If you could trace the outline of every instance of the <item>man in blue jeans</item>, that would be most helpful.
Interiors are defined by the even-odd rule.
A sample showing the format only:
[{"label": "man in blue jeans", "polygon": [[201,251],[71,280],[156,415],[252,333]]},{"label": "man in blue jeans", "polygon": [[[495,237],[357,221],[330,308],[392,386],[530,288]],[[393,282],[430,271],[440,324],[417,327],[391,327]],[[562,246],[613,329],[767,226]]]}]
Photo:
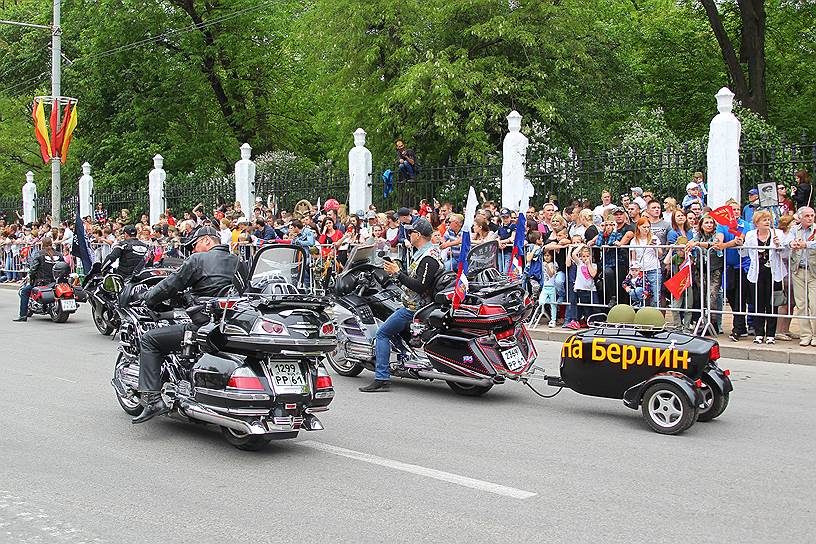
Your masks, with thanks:
[{"label": "man in blue jeans", "polygon": [[414,256],[406,271],[402,271],[398,265],[391,261],[385,261],[382,266],[387,274],[395,276],[403,291],[402,301],[403,307],[394,312],[382,325],[376,334],[375,347],[376,364],[375,369],[375,380],[367,386],[358,389],[362,392],[375,392],[388,391],[390,387],[390,361],[392,340],[401,345],[400,334],[412,322],[415,311],[431,301],[434,294],[433,290],[438,274],[444,270],[438,248],[432,244],[431,239],[434,230],[429,221],[420,218],[415,223],[403,225],[414,251]]}]

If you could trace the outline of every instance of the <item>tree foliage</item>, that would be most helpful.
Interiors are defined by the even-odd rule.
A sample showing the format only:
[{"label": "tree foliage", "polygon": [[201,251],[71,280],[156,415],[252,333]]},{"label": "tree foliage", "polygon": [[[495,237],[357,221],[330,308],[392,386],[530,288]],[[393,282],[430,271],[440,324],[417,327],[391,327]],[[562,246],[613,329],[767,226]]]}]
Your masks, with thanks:
[{"label": "tree foliage", "polygon": [[[646,135],[653,141],[683,142],[702,138],[715,111],[714,95],[721,86],[738,83],[733,58],[723,54],[723,37],[727,38],[748,87],[742,104],[753,108],[754,75],[745,33],[745,6],[764,8],[763,56],[767,122],[780,134],[796,135],[816,122],[816,93],[808,78],[816,61],[816,3],[808,0],[727,0],[710,3],[688,0],[177,0],[63,0],[64,94],[79,97],[79,124],[64,178],[70,188],[85,160],[92,164],[98,187],[144,185],[153,154],[162,153],[170,173],[224,176],[238,157],[238,145],[248,141],[257,153],[292,153],[313,165],[329,159],[342,166],[356,127],[365,127],[376,162],[383,165],[393,158],[393,140],[401,138],[420,153],[420,163],[481,159],[496,154],[506,129],[506,116],[512,108],[524,115],[524,125],[547,135],[547,146],[576,150],[629,144]],[[35,170],[42,191],[48,186],[48,169],[40,163],[30,121],[31,97],[49,92],[49,32],[35,29],[0,25],[0,191],[18,195],[26,170]],[[47,24],[51,16],[49,1],[17,0],[0,4],[0,18]],[[713,15],[723,28],[719,38],[712,25]]]}]

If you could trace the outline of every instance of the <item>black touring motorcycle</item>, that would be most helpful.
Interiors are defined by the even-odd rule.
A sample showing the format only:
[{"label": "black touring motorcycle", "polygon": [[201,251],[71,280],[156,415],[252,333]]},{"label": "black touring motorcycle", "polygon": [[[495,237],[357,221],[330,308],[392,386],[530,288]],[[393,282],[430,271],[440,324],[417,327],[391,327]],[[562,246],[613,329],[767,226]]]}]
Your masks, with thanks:
[{"label": "black touring motorcycle", "polygon": [[334,396],[331,378],[321,362],[322,357],[336,347],[335,327],[325,311],[329,300],[316,296],[305,284],[308,256],[302,248],[288,245],[270,245],[257,252],[247,276],[236,275],[235,288],[220,297],[199,300],[197,304],[184,310],[175,309],[173,304],[155,310],[133,301],[134,294],[160,282],[169,273],[163,269],[148,269],[123,288],[119,309],[121,341],[112,383],[121,407],[133,417],[143,410],[138,393],[140,339],[145,332],[154,328],[204,318],[207,323],[184,339],[182,352],[167,357],[163,366],[162,399],[171,408],[170,416],[186,421],[218,425],[228,442],[239,449],[256,450],[265,447],[271,440],[295,438],[301,429],[313,431],[324,429],[315,414],[326,411]]},{"label": "black touring motorcycle", "polygon": [[[537,355],[524,323],[534,309],[519,280],[509,281],[497,272],[498,243],[490,242],[473,247],[468,257],[470,282],[466,297],[456,311],[452,307],[454,273],[442,274],[437,282],[437,293],[432,303],[417,310],[411,328],[401,337],[402,347],[392,343],[391,374],[397,377],[426,380],[443,380],[456,393],[469,396],[479,396],[507,380],[525,382]],[[335,287],[336,301],[333,311],[337,330],[337,348],[328,354],[327,358],[334,371],[344,376],[357,376],[365,369],[375,370],[375,335],[384,321],[401,306],[401,288],[382,270],[382,258],[374,245],[357,246],[349,256],[345,270],[338,276]]]}]

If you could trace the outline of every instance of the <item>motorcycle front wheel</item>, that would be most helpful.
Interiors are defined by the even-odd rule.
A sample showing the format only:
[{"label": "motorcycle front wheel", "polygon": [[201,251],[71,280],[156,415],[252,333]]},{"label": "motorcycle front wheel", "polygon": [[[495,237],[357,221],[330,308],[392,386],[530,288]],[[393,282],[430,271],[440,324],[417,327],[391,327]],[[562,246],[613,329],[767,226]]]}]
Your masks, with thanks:
[{"label": "motorcycle front wheel", "polygon": [[97,306],[92,305],[92,317],[95,325],[97,329],[102,335],[109,336],[113,332],[114,328],[105,315],[106,314],[105,310],[97,310]]},{"label": "motorcycle front wheel", "polygon": [[[128,414],[135,417],[141,414],[144,408],[142,404],[139,396],[135,394],[128,397],[123,397],[114,389],[116,393],[116,397],[122,409]],[[123,356],[121,352],[117,359],[114,372],[114,378],[123,381],[121,374],[123,370],[122,360]]]},{"label": "motorcycle front wheel", "polygon": [[327,353],[326,357],[330,365],[339,375],[347,377],[354,377],[360,374],[365,368],[360,364],[348,359],[344,340],[340,331],[337,332],[338,340],[337,347],[331,352]]}]

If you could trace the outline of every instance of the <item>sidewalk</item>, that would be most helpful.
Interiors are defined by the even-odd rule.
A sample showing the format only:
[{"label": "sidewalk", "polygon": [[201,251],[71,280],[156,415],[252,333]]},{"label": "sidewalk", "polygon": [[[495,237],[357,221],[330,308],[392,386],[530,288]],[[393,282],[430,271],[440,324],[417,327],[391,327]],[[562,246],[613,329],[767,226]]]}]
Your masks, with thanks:
[{"label": "sidewalk", "polygon": [[[816,347],[799,347],[799,340],[783,341],[777,341],[775,345],[752,344],[752,337],[741,338],[739,342],[734,342],[729,339],[727,334],[731,329],[732,316],[724,315],[722,329],[726,332],[716,337],[720,344],[721,357],[735,359],[794,364],[816,366]],[[529,329],[530,336],[536,340],[563,342],[575,331],[559,327],[549,328],[545,325]],[[790,329],[793,333],[798,333],[798,323],[794,317]]]}]

